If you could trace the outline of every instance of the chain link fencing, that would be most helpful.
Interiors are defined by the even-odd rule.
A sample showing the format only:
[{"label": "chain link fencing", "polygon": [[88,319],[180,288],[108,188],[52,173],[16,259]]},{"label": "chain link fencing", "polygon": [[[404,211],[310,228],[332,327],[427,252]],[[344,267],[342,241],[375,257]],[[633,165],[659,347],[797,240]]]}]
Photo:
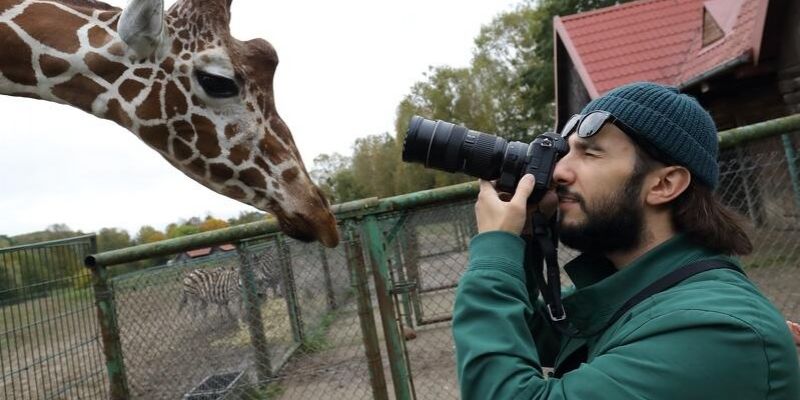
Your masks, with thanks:
[{"label": "chain link fencing", "polygon": [[83,257],[96,251],[94,235],[30,245],[0,249],[0,399],[51,399],[108,398],[108,384],[101,344],[97,333],[99,329],[91,286],[91,274],[83,266]]},{"label": "chain link fencing", "polygon": [[[1,292],[0,358],[3,374],[0,392],[8,399],[46,398],[71,399],[114,398],[151,399],[450,399],[459,398],[450,321],[457,282],[467,267],[469,239],[477,232],[474,219],[475,186],[462,185],[454,189],[443,189],[380,200],[368,199],[337,209],[343,241],[334,250],[295,241],[278,234],[243,235],[198,252],[183,244],[169,255],[157,247],[139,248],[135,259],[167,255],[168,264],[109,278],[101,273],[106,267],[95,267],[97,302],[103,310],[99,324],[88,298],[78,307],[54,314],[35,304],[41,297]],[[800,267],[797,262],[800,251],[800,188],[792,142],[798,138],[786,136],[764,139],[724,151],[721,157],[720,199],[743,216],[756,250],[742,260],[747,274],[789,319],[800,320]],[[65,347],[47,321],[84,312],[72,329],[88,333]],[[558,257],[562,266],[577,254],[561,246]],[[75,389],[78,382],[96,382],[97,391]],[[49,378],[30,383],[36,369]],[[33,293],[38,285],[14,290]],[[70,374],[79,370],[87,376],[73,379]],[[55,371],[41,366],[47,362],[59,366]],[[103,361],[110,372],[108,379],[102,371]],[[561,283],[570,285],[565,275]]]}]

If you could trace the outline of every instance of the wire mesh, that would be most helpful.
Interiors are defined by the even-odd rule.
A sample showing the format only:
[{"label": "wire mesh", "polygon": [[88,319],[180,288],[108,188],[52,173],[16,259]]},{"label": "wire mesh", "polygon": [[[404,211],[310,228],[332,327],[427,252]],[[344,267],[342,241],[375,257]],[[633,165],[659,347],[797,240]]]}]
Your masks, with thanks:
[{"label": "wire mesh", "polygon": [[106,399],[108,388],[91,286],[91,276],[82,263],[83,257],[94,252],[93,237],[82,237],[73,239],[0,249],[0,375],[0,397],[7,399]]},{"label": "wire mesh", "polygon": [[[476,232],[472,199],[378,216],[379,238],[362,235],[362,219],[340,221],[355,228],[337,249],[329,249],[272,235],[245,240],[240,243],[173,255],[168,264],[114,277],[112,286],[127,383],[133,399],[305,399],[309,398],[348,399],[381,398],[372,384],[388,389],[389,398],[395,398],[391,381],[393,360],[388,357],[376,295],[375,270],[370,253],[378,239],[389,267],[394,321],[403,337],[404,362],[411,374],[413,397],[421,399],[459,398],[450,321],[456,286],[468,263],[468,242]],[[1,396],[11,399],[82,399],[109,397],[88,273],[79,265],[87,244],[0,250],[0,364],[2,368]],[[800,251],[800,178],[793,175],[780,139],[770,139],[724,152],[721,158],[721,183],[718,193],[724,203],[742,214],[756,250],[742,260],[747,273],[788,319],[800,320],[800,267],[797,262]],[[562,247],[558,253],[562,266],[577,254]],[[360,264],[370,282],[356,283]]]},{"label": "wire mesh", "polygon": [[[372,398],[371,390],[347,262],[343,247],[325,250],[318,244],[305,244],[275,235],[241,242],[237,250],[221,251],[204,257],[188,258],[184,255],[175,255],[169,264],[114,278],[115,301],[125,361],[126,374],[132,399],[202,398],[215,390],[227,396],[234,392],[243,399]],[[246,275],[242,267],[246,261],[250,270],[260,327],[254,329],[246,315]],[[209,278],[203,296],[187,295],[187,286],[200,285],[186,278],[204,271]],[[209,383],[241,373],[234,390],[208,389]],[[266,348],[257,348],[253,335],[263,335]],[[235,278],[224,282],[218,273],[231,270]]]},{"label": "wire mesh", "polygon": [[[389,257],[396,251],[392,278],[395,285],[414,287],[409,294],[399,293],[394,296],[400,312],[396,322],[414,330],[416,338],[405,343],[417,399],[459,398],[455,369],[455,363],[450,321],[457,282],[466,269],[468,257],[467,249],[468,241],[476,232],[474,217],[474,199],[456,203],[413,211],[401,218],[389,214],[381,219],[387,238],[392,230],[401,232],[389,253]],[[746,273],[787,319],[800,320],[800,266],[797,261],[800,256],[800,189],[791,176],[786,154],[778,138],[774,138],[727,151],[721,157],[721,183],[717,193],[725,204],[742,215],[755,248],[753,254],[742,258]],[[559,249],[559,261],[561,266],[579,254],[561,245]],[[562,272],[562,286],[571,285],[569,277]],[[399,229],[392,225],[399,223],[404,225]]]}]

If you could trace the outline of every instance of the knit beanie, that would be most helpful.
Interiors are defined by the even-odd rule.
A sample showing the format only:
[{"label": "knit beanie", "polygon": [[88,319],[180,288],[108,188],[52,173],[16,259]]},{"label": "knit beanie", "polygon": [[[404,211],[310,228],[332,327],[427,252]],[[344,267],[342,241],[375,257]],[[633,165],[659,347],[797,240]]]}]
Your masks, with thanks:
[{"label": "knit beanie", "polygon": [[607,111],[634,131],[638,139],[645,140],[665,156],[688,169],[694,177],[712,189],[716,187],[719,179],[717,130],[711,117],[693,97],[679,93],[677,88],[646,82],[638,82],[621,86],[594,100],[585,106],[581,113],[584,115],[592,111],[599,110]]}]

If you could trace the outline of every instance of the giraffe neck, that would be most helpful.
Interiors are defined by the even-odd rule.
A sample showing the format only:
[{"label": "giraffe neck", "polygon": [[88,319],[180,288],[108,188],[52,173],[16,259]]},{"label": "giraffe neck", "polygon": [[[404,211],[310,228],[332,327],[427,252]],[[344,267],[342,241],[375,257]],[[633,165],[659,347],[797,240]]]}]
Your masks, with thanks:
[{"label": "giraffe neck", "polygon": [[[116,34],[116,24],[121,10],[98,3],[93,5],[70,1],[60,3],[31,1],[0,0],[0,42],[8,44],[7,53],[0,61],[0,93],[15,96],[31,97],[73,106],[102,118],[110,119],[132,130],[131,110],[147,96],[143,92],[157,66],[154,60],[132,60],[132,55]],[[123,110],[123,105],[127,105],[128,110]]]}]

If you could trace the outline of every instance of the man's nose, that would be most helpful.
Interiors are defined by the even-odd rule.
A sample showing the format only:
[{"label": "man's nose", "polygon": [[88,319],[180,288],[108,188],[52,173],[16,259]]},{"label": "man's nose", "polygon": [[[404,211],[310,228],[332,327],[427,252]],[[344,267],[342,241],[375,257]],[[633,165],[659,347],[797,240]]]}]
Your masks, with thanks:
[{"label": "man's nose", "polygon": [[558,161],[554,169],[553,178],[556,184],[561,185],[567,185],[574,181],[574,171],[570,167],[570,154],[568,153]]}]

